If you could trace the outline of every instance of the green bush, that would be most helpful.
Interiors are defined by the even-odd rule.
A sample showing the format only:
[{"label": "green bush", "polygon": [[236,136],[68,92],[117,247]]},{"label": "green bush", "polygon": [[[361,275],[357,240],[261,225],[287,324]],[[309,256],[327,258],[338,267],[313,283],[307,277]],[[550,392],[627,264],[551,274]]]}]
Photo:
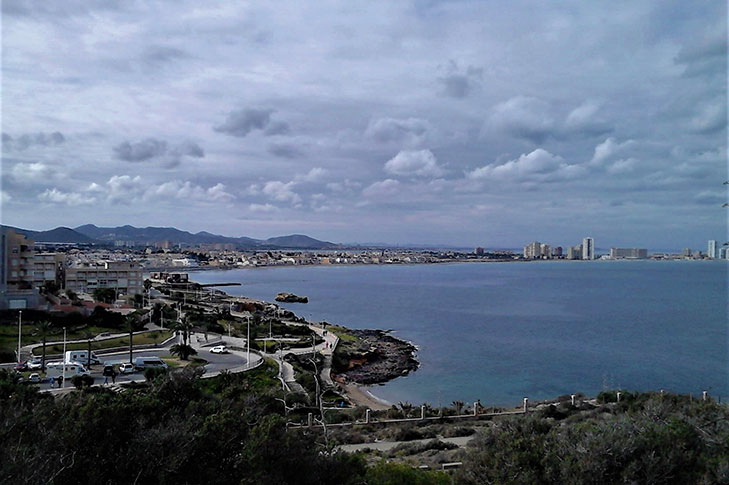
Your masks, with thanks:
[{"label": "green bush", "polygon": [[157,377],[161,376],[167,373],[167,369],[160,367],[149,367],[144,370],[144,376],[147,381],[151,382],[157,379]]},{"label": "green bush", "polygon": [[89,375],[75,375],[71,378],[71,382],[77,389],[81,389],[85,387],[88,388],[94,384],[94,378]]}]

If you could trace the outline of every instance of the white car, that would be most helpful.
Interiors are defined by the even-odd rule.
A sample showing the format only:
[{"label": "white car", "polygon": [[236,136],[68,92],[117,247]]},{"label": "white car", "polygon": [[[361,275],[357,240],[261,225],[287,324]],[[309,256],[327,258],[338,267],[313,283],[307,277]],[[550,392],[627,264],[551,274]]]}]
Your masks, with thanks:
[{"label": "white car", "polygon": [[34,360],[27,363],[27,368],[30,370],[37,370],[41,369],[42,366],[41,359],[34,359]]},{"label": "white car", "polygon": [[29,375],[28,380],[27,382],[32,383],[40,383],[41,381],[40,375],[37,373],[33,373]]},{"label": "white car", "polygon": [[229,352],[226,346],[222,345],[219,346],[211,347],[210,351],[211,353],[220,354],[225,354],[229,353]]},{"label": "white car", "polygon": [[119,372],[122,374],[126,374],[133,373],[135,369],[133,364],[129,363],[123,363],[119,365]]}]

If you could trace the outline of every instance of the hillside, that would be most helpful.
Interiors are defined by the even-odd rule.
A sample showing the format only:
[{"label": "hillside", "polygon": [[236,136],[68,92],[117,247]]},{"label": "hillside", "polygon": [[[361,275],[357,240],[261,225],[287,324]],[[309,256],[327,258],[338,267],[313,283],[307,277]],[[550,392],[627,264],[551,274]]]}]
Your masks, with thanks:
[{"label": "hillside", "polygon": [[59,227],[46,231],[36,231],[18,228],[10,226],[1,226],[4,228],[11,229],[18,233],[23,234],[28,238],[36,242],[72,243],[82,243],[91,244],[95,242],[93,238],[67,227]]}]

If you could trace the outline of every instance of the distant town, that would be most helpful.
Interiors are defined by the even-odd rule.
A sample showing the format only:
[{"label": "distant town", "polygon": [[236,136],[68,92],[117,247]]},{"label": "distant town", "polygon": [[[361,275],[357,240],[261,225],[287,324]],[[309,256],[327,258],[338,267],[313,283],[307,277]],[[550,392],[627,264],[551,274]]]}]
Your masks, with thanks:
[{"label": "distant town", "polygon": [[607,254],[597,254],[594,238],[587,237],[578,245],[565,248],[535,241],[526,245],[521,253],[509,250],[493,250],[477,247],[471,251],[417,249],[371,249],[355,248],[293,249],[242,249],[234,243],[226,242],[191,244],[168,240],[137,242],[123,239],[100,245],[83,242],[37,242],[15,229],[3,228],[0,261],[0,309],[51,309],[59,303],[52,298],[53,293],[62,290],[91,295],[95,290],[113,289],[120,305],[129,304],[144,291],[144,282],[152,272],[182,272],[217,269],[221,270],[280,266],[429,264],[463,262],[508,262],[542,260],[624,260],[729,259],[729,252],[726,246],[719,247],[716,240],[709,240],[706,252],[686,248],[680,254],[650,253],[646,248],[611,248]]}]

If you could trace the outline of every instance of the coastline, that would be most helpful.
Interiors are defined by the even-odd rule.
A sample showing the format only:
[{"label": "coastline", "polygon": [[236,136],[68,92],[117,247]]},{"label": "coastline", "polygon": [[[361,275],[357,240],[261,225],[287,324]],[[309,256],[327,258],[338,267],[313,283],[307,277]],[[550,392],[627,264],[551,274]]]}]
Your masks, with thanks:
[{"label": "coastline", "polygon": [[[342,325],[335,325],[352,335],[356,335],[364,348],[358,349],[348,357],[356,363],[344,371],[335,373],[334,368],[330,369],[331,379],[344,392],[345,396],[353,405],[367,407],[373,410],[386,410],[391,408],[392,404],[372,393],[368,388],[372,385],[386,383],[415,371],[419,368],[420,362],[415,358],[418,348],[414,343],[392,336],[389,330],[372,329],[368,330],[352,329]],[[264,307],[271,305],[281,308],[278,304],[255,298],[243,297]],[[292,315],[292,319],[308,325],[315,325],[303,317],[296,315],[293,311],[287,310]],[[237,299],[242,298],[233,296],[222,290],[218,290],[224,298]],[[339,338],[337,345],[332,352],[343,344]],[[362,362],[358,358],[357,351],[362,352]],[[194,284],[200,283],[190,281]]]},{"label": "coastline", "polygon": [[348,384],[340,384],[346,393],[346,397],[356,406],[362,406],[367,407],[375,411],[386,410],[391,408],[392,404],[378,397],[371,392],[368,387],[353,383]]}]

